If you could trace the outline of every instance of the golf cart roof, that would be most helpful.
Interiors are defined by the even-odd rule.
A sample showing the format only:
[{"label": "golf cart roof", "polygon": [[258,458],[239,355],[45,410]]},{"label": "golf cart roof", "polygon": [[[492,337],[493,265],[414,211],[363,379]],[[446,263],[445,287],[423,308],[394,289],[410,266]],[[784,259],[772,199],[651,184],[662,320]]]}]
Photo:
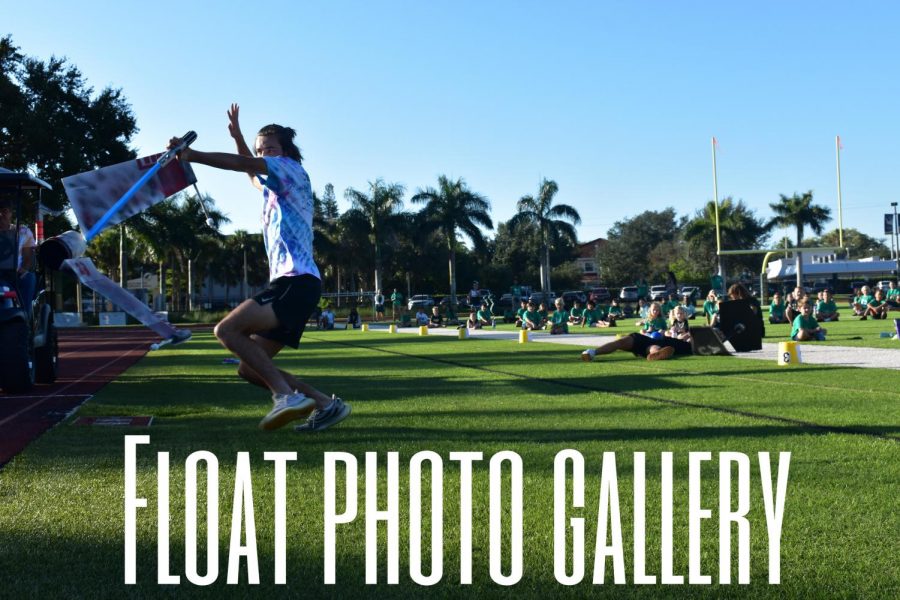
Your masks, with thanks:
[{"label": "golf cart roof", "polygon": [[19,173],[0,167],[0,189],[37,189],[41,188],[49,190],[52,190],[52,186],[44,181],[27,173]]}]

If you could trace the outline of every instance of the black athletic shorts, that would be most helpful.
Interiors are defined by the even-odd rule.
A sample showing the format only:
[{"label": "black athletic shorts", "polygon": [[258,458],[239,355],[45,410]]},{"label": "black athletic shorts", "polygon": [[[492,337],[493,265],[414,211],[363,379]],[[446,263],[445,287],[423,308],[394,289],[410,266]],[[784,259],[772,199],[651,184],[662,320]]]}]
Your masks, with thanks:
[{"label": "black athletic shorts", "polygon": [[309,274],[300,276],[281,277],[271,282],[268,287],[252,298],[261,306],[271,304],[279,323],[277,328],[256,334],[296,349],[310,316],[317,307],[321,294],[321,280]]},{"label": "black athletic shorts", "polygon": [[633,344],[632,353],[636,356],[647,357],[649,347],[654,345],[662,347],[669,346],[675,348],[675,355],[690,355],[693,353],[691,344],[682,340],[669,337],[664,337],[660,339],[655,339],[640,333],[630,333],[633,340]]}]

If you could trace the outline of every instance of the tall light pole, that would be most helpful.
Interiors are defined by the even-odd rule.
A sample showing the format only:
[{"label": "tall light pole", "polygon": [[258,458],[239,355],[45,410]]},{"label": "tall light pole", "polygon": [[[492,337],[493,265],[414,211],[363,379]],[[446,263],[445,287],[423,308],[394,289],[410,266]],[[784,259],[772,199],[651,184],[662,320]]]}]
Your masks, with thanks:
[{"label": "tall light pole", "polygon": [[[893,227],[892,226],[895,243],[895,247],[900,248],[900,236],[898,233],[897,202],[892,202],[891,205],[893,209],[894,216]],[[897,250],[895,258],[895,271],[897,275],[900,275],[900,250]]]}]

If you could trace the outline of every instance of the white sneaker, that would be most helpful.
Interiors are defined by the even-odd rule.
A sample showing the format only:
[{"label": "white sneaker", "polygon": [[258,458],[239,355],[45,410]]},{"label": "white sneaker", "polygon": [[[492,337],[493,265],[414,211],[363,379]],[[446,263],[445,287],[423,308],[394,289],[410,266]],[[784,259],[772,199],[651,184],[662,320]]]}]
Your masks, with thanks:
[{"label": "white sneaker", "polygon": [[273,430],[281,427],[294,420],[302,418],[310,414],[315,408],[315,402],[310,398],[299,392],[295,392],[289,395],[287,394],[273,394],[273,401],[274,405],[272,409],[259,423],[260,428],[266,430]]},{"label": "white sneaker", "polygon": [[595,349],[588,349],[583,351],[581,355],[581,359],[586,362],[591,362],[596,354]]}]

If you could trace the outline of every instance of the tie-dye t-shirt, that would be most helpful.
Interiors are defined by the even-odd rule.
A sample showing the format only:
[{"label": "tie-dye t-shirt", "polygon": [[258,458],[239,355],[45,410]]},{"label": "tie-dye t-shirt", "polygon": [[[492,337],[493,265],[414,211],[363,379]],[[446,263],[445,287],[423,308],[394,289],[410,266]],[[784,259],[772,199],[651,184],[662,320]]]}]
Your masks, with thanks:
[{"label": "tie-dye t-shirt", "polygon": [[270,269],[270,281],[286,276],[312,275],[320,279],[320,274],[313,258],[313,233],[312,224],[314,208],[312,190],[307,172],[297,161],[284,156],[274,157],[265,157],[268,172],[267,176],[256,176],[263,187],[263,205],[262,222],[264,238]]}]

